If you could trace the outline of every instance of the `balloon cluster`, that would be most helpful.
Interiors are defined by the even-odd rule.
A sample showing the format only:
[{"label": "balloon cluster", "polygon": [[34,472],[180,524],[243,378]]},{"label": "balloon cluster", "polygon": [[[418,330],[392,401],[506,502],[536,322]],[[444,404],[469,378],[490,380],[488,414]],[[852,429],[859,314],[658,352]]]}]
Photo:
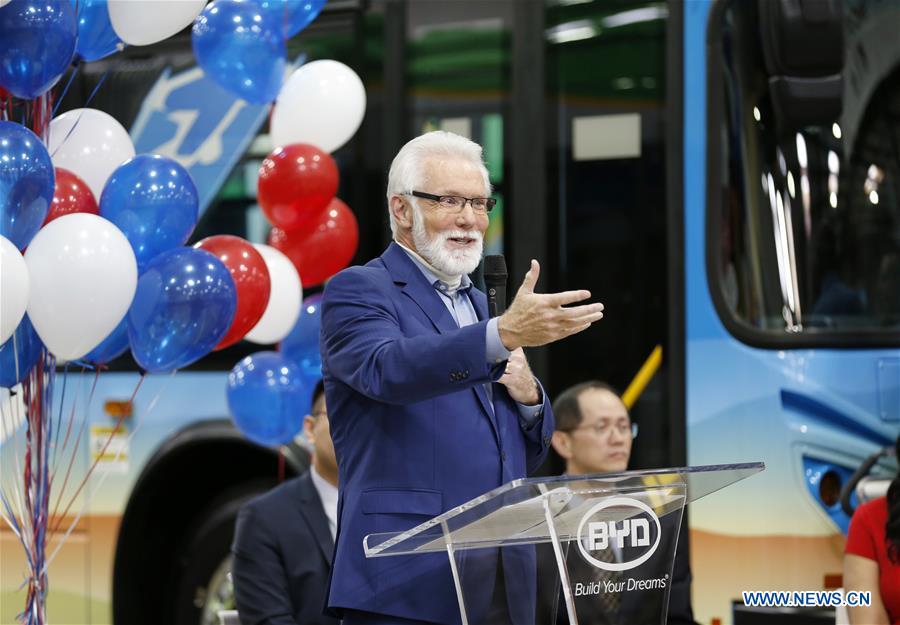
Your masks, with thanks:
[{"label": "balloon cluster", "polygon": [[288,442],[299,430],[302,416],[309,410],[316,381],[321,377],[321,360],[318,341],[320,322],[320,294],[311,295],[302,301],[301,277],[304,285],[319,284],[348,264],[356,250],[358,235],[355,218],[349,208],[334,196],[338,185],[337,167],[330,156],[310,145],[296,144],[275,150],[262,164],[257,196],[265,213],[273,222],[290,224],[294,227],[287,231],[303,240],[322,240],[321,246],[306,244],[294,246],[284,240],[285,232],[276,226],[270,238],[270,246],[257,246],[267,257],[270,270],[294,275],[296,288],[271,289],[271,298],[278,298],[279,303],[266,312],[272,324],[267,328],[254,328],[246,338],[263,343],[282,341],[280,352],[259,352],[244,359],[233,368],[228,379],[227,399],[236,424],[247,437],[261,444],[270,445]]},{"label": "balloon cluster", "polygon": [[[74,60],[96,61],[123,49],[126,44],[140,46],[162,41],[191,24],[206,4],[206,0],[184,0],[168,3],[162,11],[156,2],[111,2],[105,0],[64,0],[49,2],[34,0],[17,0],[0,3],[0,85],[17,98],[30,99],[40,96],[52,88]],[[323,5],[325,0],[314,0],[311,4]]]},{"label": "balloon cluster", "polygon": [[320,285],[327,279],[348,265],[356,251],[358,243],[358,226],[354,215],[347,205],[335,196],[338,185],[338,169],[331,156],[312,145],[300,143],[277,148],[262,162],[258,182],[258,201],[264,213],[274,226],[269,235],[269,244],[284,253],[297,269],[305,287]]},{"label": "balloon cluster", "polygon": [[[336,196],[339,186],[339,170],[330,153],[342,147],[356,132],[365,114],[366,98],[362,82],[349,66],[330,60],[317,60],[301,66],[282,84],[286,63],[284,39],[302,30],[319,13],[325,0],[215,0],[202,11],[193,28],[193,47],[198,63],[213,81],[247,101],[260,104],[276,100],[270,119],[270,136],[276,147],[261,164],[257,185],[259,206],[273,225],[268,241],[273,263],[286,263],[282,271],[297,270],[304,288],[319,286],[350,263],[358,248],[358,226],[352,210]],[[271,343],[283,339],[280,352],[259,352],[244,359],[233,368],[228,380],[228,402],[236,424],[250,439],[268,445],[286,442],[300,427],[299,416],[308,410],[315,381],[322,375],[318,343],[320,295],[309,296],[297,314],[301,294],[272,288],[272,296],[285,300],[277,309],[282,311],[277,332],[251,331],[246,338]],[[275,261],[274,252],[282,252]]]},{"label": "balloon cluster", "polygon": [[237,426],[251,439],[263,444],[285,443],[297,432],[322,369],[318,346],[319,294],[303,300],[303,288],[320,285],[352,260],[358,244],[358,226],[350,208],[338,198],[339,170],[330,153],[344,145],[360,127],[367,101],[361,80],[348,66],[327,59],[298,67],[286,81],[286,40],[303,30],[321,11],[326,0],[180,0],[160,12],[155,3],[87,0],[41,3],[34,0],[0,1],[0,97],[43,98],[74,61],[94,62],[129,46],[149,45],[169,37],[193,22],[192,41],[197,62],[214,81],[253,104],[276,101],[270,119],[270,135],[277,148],[264,161],[259,173],[258,202],[273,225],[268,245],[254,245],[236,236],[218,235],[184,247],[198,221],[198,192],[188,172],[176,161],[156,154],[137,154],[126,130],[110,115],[88,107],[65,112],[35,133],[12,121],[0,121],[0,350],[0,388],[21,383],[45,350],[62,360],[104,365],[130,349],[136,362],[147,372],[173,371],[243,339],[262,344],[284,341],[280,352],[259,352],[239,362],[229,376],[228,399]]},{"label": "balloon cluster", "polygon": [[335,197],[338,190],[338,169],[330,153],[340,148],[355,134],[365,114],[366,96],[362,81],[352,69],[334,60],[317,60],[301,66],[282,84],[286,63],[285,39],[304,29],[321,10],[325,0],[214,0],[197,16],[192,33],[193,48],[199,65],[212,80],[247,101],[257,103],[276,102],[270,118],[270,136],[277,147],[262,164],[258,184],[258,202],[274,226],[268,243],[286,254],[300,274],[304,288],[318,285],[351,262],[358,244],[358,228],[355,217],[345,203]]},{"label": "balloon cluster", "polygon": [[[196,361],[226,339],[235,341],[263,316],[262,308],[254,319],[236,316],[239,297],[245,294],[244,282],[231,277],[246,267],[232,268],[218,251],[184,247],[198,220],[198,192],[188,172],[175,161],[158,155],[136,155],[131,140],[119,123],[109,115],[91,108],[67,112],[49,123],[49,151],[33,132],[18,124],[0,120],[0,246],[3,277],[0,296],[0,354],[5,364],[2,385],[7,388],[23,380],[44,347],[59,359],[104,364],[130,348],[137,363],[148,372],[171,371]],[[264,292],[268,300],[269,276],[263,265]],[[239,242],[257,256],[259,267],[264,261],[248,242]]]}]

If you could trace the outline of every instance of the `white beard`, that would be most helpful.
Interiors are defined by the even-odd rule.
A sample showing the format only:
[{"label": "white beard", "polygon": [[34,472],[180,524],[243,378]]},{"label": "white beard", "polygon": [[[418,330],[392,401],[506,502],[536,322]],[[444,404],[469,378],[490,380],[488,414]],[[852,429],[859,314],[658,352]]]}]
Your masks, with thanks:
[{"label": "white beard", "polygon": [[[449,230],[437,233],[434,237],[429,239],[425,229],[425,223],[417,206],[413,208],[413,220],[412,237],[418,253],[436,269],[451,276],[460,276],[473,272],[477,267],[481,259],[483,251],[483,238],[481,233],[477,231]],[[465,249],[448,249],[446,242],[452,238],[466,238],[475,241],[475,245]]]}]

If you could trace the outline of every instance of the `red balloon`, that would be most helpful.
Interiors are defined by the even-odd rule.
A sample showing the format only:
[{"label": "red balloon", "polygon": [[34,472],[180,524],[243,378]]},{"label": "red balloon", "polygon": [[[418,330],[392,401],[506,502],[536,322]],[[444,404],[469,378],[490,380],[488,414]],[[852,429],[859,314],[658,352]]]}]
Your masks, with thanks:
[{"label": "red balloon", "polygon": [[269,237],[269,244],[284,253],[292,262],[298,271],[304,288],[319,285],[349,264],[357,249],[359,237],[357,221],[353,213],[346,204],[338,198],[334,198],[323,213],[312,231],[308,233],[273,228]]},{"label": "red balloon", "polygon": [[337,192],[339,175],[337,166],[330,155],[309,144],[293,144],[275,149],[261,164],[258,182],[258,201],[264,212],[272,223],[282,229],[308,232],[314,228],[319,217]]},{"label": "red balloon", "polygon": [[55,186],[53,198],[43,225],[63,215],[74,213],[88,213],[98,215],[99,209],[96,199],[88,186],[80,177],[65,168],[55,168]]},{"label": "red balloon", "polygon": [[258,322],[266,309],[270,295],[271,285],[269,272],[262,256],[251,244],[242,238],[230,235],[215,235],[197,242],[194,247],[212,253],[227,267],[233,278],[237,289],[237,304],[234,320],[228,330],[215,349],[218,350],[233,344],[242,339]]}]

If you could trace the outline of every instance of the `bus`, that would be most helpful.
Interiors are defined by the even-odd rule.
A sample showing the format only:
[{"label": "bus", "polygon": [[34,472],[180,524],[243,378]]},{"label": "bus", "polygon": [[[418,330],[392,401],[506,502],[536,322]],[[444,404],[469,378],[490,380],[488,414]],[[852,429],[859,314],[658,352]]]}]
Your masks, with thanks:
[{"label": "bus", "polygon": [[[315,22],[288,43],[291,63],[334,57],[355,69],[367,86],[367,116],[353,140],[334,154],[342,175],[338,195],[355,211],[361,229],[356,264],[380,254],[390,237],[383,192],[390,160],[404,142],[424,130],[444,128],[481,142],[498,203],[486,241],[489,252],[506,254],[513,290],[533,257],[543,261],[539,291],[587,288],[606,306],[605,320],[580,336],[528,354],[549,394],[594,377],[624,388],[658,346],[663,362],[631,411],[642,432],[634,447],[631,469],[764,461],[765,473],[688,507],[694,613],[702,624],[735,622],[734,602],[744,590],[815,590],[837,583],[848,519],[839,502],[841,487],[864,459],[900,434],[900,73],[899,6],[891,0],[770,1],[520,0],[331,0]],[[260,348],[241,342],[173,375],[148,376],[131,402],[140,375],[127,355],[99,374],[66,368],[69,398],[88,421],[74,472],[100,460],[72,511],[83,512],[50,568],[49,620],[58,623],[139,625],[215,623],[217,610],[233,606],[227,556],[237,510],[247,499],[305,468],[308,460],[301,445],[278,451],[250,444],[230,424],[225,398],[226,372],[243,356]],[[269,149],[266,108],[246,105],[205,82],[193,59],[188,32],[152,46],[131,49],[79,68],[59,112],[86,105],[107,111],[129,128],[139,151],[165,153],[186,164],[202,192],[204,211],[192,240],[225,232],[264,242],[267,228],[254,201],[256,170]],[[20,588],[24,564],[11,531],[0,531],[0,623],[13,623],[25,600]],[[98,450],[119,418],[124,425],[104,455]],[[4,486],[10,473],[9,441],[3,447]],[[769,621],[743,611],[740,623]],[[895,471],[887,458],[874,471]]]}]

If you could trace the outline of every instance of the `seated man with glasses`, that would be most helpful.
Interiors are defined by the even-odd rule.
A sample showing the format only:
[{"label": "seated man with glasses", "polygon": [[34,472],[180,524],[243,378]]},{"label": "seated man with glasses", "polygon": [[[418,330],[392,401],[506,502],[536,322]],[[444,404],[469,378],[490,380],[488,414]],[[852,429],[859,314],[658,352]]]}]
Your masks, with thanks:
[{"label": "seated man with glasses", "polygon": [[[616,391],[601,381],[589,381],[572,386],[559,395],[552,405],[556,420],[556,429],[552,437],[553,450],[565,461],[566,475],[580,475],[623,472],[627,469],[634,440],[638,432],[638,425],[632,422],[627,408]],[[667,621],[671,625],[695,625],[690,598],[691,575],[688,556],[686,523],[682,523],[675,560]],[[617,624],[623,622],[614,613],[581,620],[585,622]],[[635,617],[634,606],[623,606],[619,609]],[[620,560],[621,552],[614,555]]]},{"label": "seated man with glasses", "polygon": [[[558,396],[553,405],[558,422],[552,439],[553,449],[566,461],[566,475],[621,472],[627,469],[633,441],[638,432],[638,425],[632,422],[627,409],[615,390],[603,382],[589,381],[571,387]],[[563,418],[557,410],[562,410]]]}]

